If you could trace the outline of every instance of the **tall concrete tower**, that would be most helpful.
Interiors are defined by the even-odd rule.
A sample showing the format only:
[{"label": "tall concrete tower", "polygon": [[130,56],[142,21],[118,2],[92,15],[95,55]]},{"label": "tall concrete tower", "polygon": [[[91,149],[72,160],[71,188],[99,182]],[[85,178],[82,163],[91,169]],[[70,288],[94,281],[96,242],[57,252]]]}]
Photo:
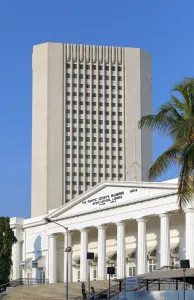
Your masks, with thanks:
[{"label": "tall concrete tower", "polygon": [[136,127],[141,116],[152,112],[152,76],[151,55],[141,49],[133,48],[110,47],[53,43],[44,43],[33,47],[33,107],[32,130],[32,178],[31,211],[32,217],[44,214],[50,210],[57,208],[98,183],[105,180],[127,181],[137,181],[146,180],[147,172],[152,162],[152,132],[145,130],[141,131]]}]

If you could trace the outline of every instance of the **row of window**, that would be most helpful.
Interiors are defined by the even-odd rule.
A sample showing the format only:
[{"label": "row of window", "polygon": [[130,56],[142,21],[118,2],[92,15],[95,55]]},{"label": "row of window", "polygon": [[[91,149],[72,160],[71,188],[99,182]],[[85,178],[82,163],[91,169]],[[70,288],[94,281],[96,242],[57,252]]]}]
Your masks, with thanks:
[{"label": "row of window", "polygon": [[[103,120],[97,120],[99,121],[92,119],[93,120],[89,119],[82,120],[84,119],[79,119],[79,124],[83,124],[85,120],[85,124],[90,124],[90,123],[94,124],[98,123],[98,125],[104,124],[104,122],[106,126],[107,124],[108,126],[110,122],[108,121],[110,120],[105,120],[105,122]],[[66,122],[67,124],[69,123],[73,123],[73,124],[77,123],[77,119],[73,119],[71,120],[70,118],[66,118]],[[112,126],[115,125],[119,124],[117,125],[121,126],[122,125],[122,121],[119,120],[118,123],[116,120],[112,120],[111,124]]]},{"label": "row of window", "polygon": [[[67,100],[66,103],[68,108],[71,108],[69,107],[68,106],[72,105],[70,104],[77,105],[79,104],[79,108],[80,107],[85,104],[87,106],[93,105],[92,106],[92,107],[97,105],[97,102],[93,101],[85,101],[87,102],[79,101],[75,101],[75,100],[73,101]],[[98,102],[98,106],[104,106],[105,104],[105,107],[109,107],[110,103],[108,102]],[[114,107],[118,106],[120,108],[123,106],[122,103],[117,103],[113,102],[112,101],[111,106]]]},{"label": "row of window", "polygon": [[[87,172],[84,174],[83,172],[79,172],[79,176],[81,177],[83,176],[90,177],[91,175],[91,174]],[[78,173],[76,172],[72,172],[72,174],[75,178],[76,177]],[[66,172],[66,177],[70,176],[71,173],[70,172]],[[92,173],[92,177],[97,177],[97,173]],[[99,173],[99,177],[103,177],[104,176],[103,173]],[[105,176],[106,177],[110,177],[110,174],[106,173]],[[101,165],[101,169],[103,166],[104,165]],[[108,169],[110,166],[107,166]],[[116,168],[116,164],[114,167]]]},{"label": "row of window", "polygon": [[[93,142],[97,142],[95,141],[101,142],[105,142],[107,143],[111,141],[113,143],[117,143],[115,142],[122,143],[122,138],[117,138],[119,139],[113,138],[110,140],[110,139],[106,137],[107,138],[99,137],[98,139],[95,137],[85,137],[85,140],[84,137],[80,137],[79,135],[79,140],[80,142],[82,141],[91,142],[89,141]],[[70,137],[71,136],[66,136],[66,141],[70,141],[70,140],[74,141],[74,142],[78,140],[78,138],[76,136]]]},{"label": "row of window", "polygon": [[[128,274],[125,274],[130,277],[132,276],[136,276],[136,263],[134,262],[129,262],[128,265]],[[156,261],[152,259],[149,259],[148,264],[148,272],[152,272],[156,270]],[[98,268],[99,267],[95,266],[93,268],[93,280],[98,279]],[[175,267],[179,267],[179,258],[176,258],[171,260],[171,264],[177,266]],[[115,267],[115,274],[111,275],[112,280],[117,278],[117,267]],[[80,279],[80,271],[78,268],[78,282]]]},{"label": "row of window", "polygon": [[[92,128],[92,133],[97,133],[95,132],[109,134],[109,133],[116,134],[118,132],[118,134],[122,134],[122,130],[120,129],[117,131],[116,129],[108,130],[110,129],[97,129],[96,131],[96,128]],[[78,130],[78,128],[74,127],[72,128],[72,132],[77,132]],[[91,132],[90,128],[86,128],[85,131],[86,133],[91,133]],[[71,130],[71,128],[70,127],[66,127],[66,132],[70,132]],[[84,129],[83,128],[79,128],[79,132],[81,133],[84,132]]]},{"label": "row of window", "polygon": [[[89,188],[92,185],[93,186],[97,185],[97,182],[93,181],[92,183],[88,182],[86,182],[86,184]],[[72,194],[77,195],[77,194],[81,194],[85,191],[82,190],[79,190],[79,193],[77,190],[73,190],[72,193]],[[70,190],[68,188],[68,184],[69,186],[70,184],[70,181],[66,181],[69,182],[69,184],[67,182],[66,185],[67,185],[66,194],[68,195],[70,194]],[[106,175],[106,178],[112,177],[112,179],[116,178],[117,177],[116,174],[112,174],[112,176],[109,176],[109,173],[107,177]],[[118,177],[119,178],[123,178],[123,174],[119,174]],[[80,182],[79,185],[82,186],[83,186],[83,182]],[[103,176],[102,175],[101,180],[103,180]]]},{"label": "row of window", "polygon": [[[97,166],[97,164],[93,164],[87,163],[85,164],[86,168],[91,168],[89,167],[96,168]],[[77,166],[82,167],[85,165],[83,163],[79,163],[79,166],[77,163],[73,163],[72,166],[75,167],[79,167]],[[66,167],[70,167],[71,165],[68,161],[66,164]],[[123,166],[122,165],[118,165],[118,168],[121,169],[122,169]],[[105,156],[108,157],[105,159],[109,159],[109,156]],[[114,165],[114,168],[116,168],[116,165]]]},{"label": "row of window", "polygon": [[[122,116],[123,113],[122,112],[108,111],[98,111],[99,116],[100,115],[104,115],[108,116],[111,115],[116,116],[114,115]],[[82,114],[85,112],[82,110],[76,111],[78,110],[73,109],[72,112],[72,114],[78,114],[76,113]],[[70,114],[71,112],[70,108],[69,110],[68,108],[66,111],[66,114]],[[96,115],[97,113],[97,111],[92,110],[92,115]],[[88,114],[90,114],[90,110],[86,110],[85,113],[86,114],[90,115]]]},{"label": "row of window", "polygon": [[[92,147],[89,146],[91,145],[86,145],[85,148],[85,150],[91,150],[89,149],[96,150],[97,150],[97,148],[100,150],[104,150],[109,151],[110,149],[110,147],[108,146],[98,146],[92,145]],[[121,147],[112,147],[112,149],[111,147],[112,151],[122,151],[123,148]],[[78,146],[77,148],[77,145],[72,145],[72,148],[75,150],[77,150]],[[70,149],[71,147],[68,143],[66,146],[66,149]],[[80,150],[83,150],[84,148],[81,144],[79,147]]]},{"label": "row of window", "polygon": [[[85,86],[87,88],[93,87],[92,88],[92,89],[96,89],[96,87],[99,89],[103,89],[103,85],[99,85],[97,86],[93,84],[92,85],[91,87],[91,85],[87,83]],[[105,89],[109,89],[111,88],[113,90],[117,89],[116,88],[116,87],[114,84],[113,86],[105,85],[104,87]],[[73,83],[72,86],[73,88],[77,88],[78,84],[77,86],[77,83]],[[68,81],[66,84],[67,89],[69,87],[71,87],[71,85]],[[84,84],[81,84],[80,82],[79,87],[80,89],[84,87]],[[122,90],[122,86],[118,86],[118,90]]]},{"label": "row of window", "polygon": [[[78,155],[76,154],[66,154],[66,158],[75,158],[79,157],[80,159],[85,157],[83,155],[83,154]],[[86,159],[97,159],[97,155],[93,155],[87,154],[85,156]],[[101,159],[105,158],[106,159],[110,159],[110,156],[108,155],[102,156],[104,155],[98,155],[98,158]],[[116,160],[116,156],[114,155],[112,156],[111,156],[113,160]],[[118,159],[121,160],[124,158],[122,156],[118,156]],[[101,164],[100,163],[99,168],[103,168],[103,165]],[[105,168],[110,168],[110,166],[108,165],[106,165]],[[116,165],[112,165],[112,168],[116,168]]]},{"label": "row of window", "polygon": [[[93,64],[92,66],[92,70],[96,70],[98,66],[98,68],[99,70],[103,70],[103,65],[97,65],[99,66]],[[90,70],[91,69],[91,65],[88,64],[84,67],[88,70]],[[69,63],[67,63],[66,66],[67,69],[70,69],[71,68],[71,64]],[[73,69],[77,69],[78,64],[77,66],[77,64],[74,64],[72,65]],[[107,65],[106,64],[104,69],[107,71],[109,70],[109,66]],[[114,71],[116,70],[116,66],[111,66],[111,70]],[[118,66],[117,69],[118,71],[122,71],[122,67],[120,66]],[[79,69],[83,69],[83,64],[79,64]]]},{"label": "row of window", "polygon": [[[105,95],[99,93],[98,96],[100,98],[102,97],[109,98],[109,94],[105,94]],[[90,98],[90,93],[87,93],[85,94],[86,98],[88,98],[86,97]],[[66,94],[66,96],[70,96],[71,94],[71,93],[67,91]],[[77,92],[73,92],[72,95],[73,96],[77,96]],[[96,93],[92,93],[92,97],[98,97],[95,95],[97,95]],[[111,97],[112,98],[116,98],[116,94],[112,94]],[[81,91],[79,94],[80,97],[84,95]],[[118,97],[120,100],[122,97],[122,95],[119,94]]]},{"label": "row of window", "polygon": [[[117,79],[118,81],[122,81],[122,76],[115,77],[117,76],[112,75],[111,77],[108,75],[102,76],[104,75],[98,75],[98,80],[104,80],[102,79],[109,80],[110,77],[111,81],[115,81],[117,77]],[[93,80],[97,79],[97,76],[96,75],[92,75],[92,76],[89,74],[79,74],[79,80],[80,79],[84,79],[82,78],[89,79],[93,79]],[[75,79],[77,79],[78,77],[78,75],[77,74],[73,74],[67,73],[66,76],[66,78],[71,78],[71,77]]]},{"label": "row of window", "polygon": [[[72,181],[74,182],[67,180],[66,182],[66,186],[67,185],[73,184],[73,186],[77,186],[78,182],[76,181]],[[103,179],[104,175],[101,173],[99,173],[99,177]],[[86,185],[90,186],[91,184],[91,182],[88,182],[87,180]],[[106,174],[106,176],[104,177],[109,178],[110,176],[110,174]],[[93,177],[97,177],[97,174],[92,174]],[[83,184],[83,182],[79,182],[79,185],[82,186]],[[123,175],[121,174],[118,176],[123,177]],[[94,181],[92,184],[94,185],[95,183]],[[77,194],[77,191],[76,192]]]}]

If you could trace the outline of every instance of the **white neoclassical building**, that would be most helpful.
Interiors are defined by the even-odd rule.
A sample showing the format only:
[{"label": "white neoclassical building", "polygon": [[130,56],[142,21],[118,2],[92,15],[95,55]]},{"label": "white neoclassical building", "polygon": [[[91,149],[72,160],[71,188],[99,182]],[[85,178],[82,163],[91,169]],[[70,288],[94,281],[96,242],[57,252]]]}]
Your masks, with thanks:
[{"label": "white neoclassical building", "polygon": [[[10,221],[18,241],[13,248],[13,257],[12,278],[47,278],[50,283],[66,281],[66,257],[68,254],[69,281],[86,281],[88,276],[87,252],[94,252],[94,260],[90,268],[91,279],[107,279],[106,269],[107,265],[114,265],[116,269],[115,277],[120,278],[137,274],[142,274],[166,266],[179,264],[179,260],[185,258],[190,259],[190,265],[194,268],[194,210],[190,204],[183,212],[179,212],[177,202],[177,179],[160,183],[108,182],[102,182],[71,201],[46,215],[28,219],[14,218]],[[44,222],[47,217],[68,228],[68,246],[71,247],[71,252],[65,253],[67,238],[65,229],[53,223]]]}]

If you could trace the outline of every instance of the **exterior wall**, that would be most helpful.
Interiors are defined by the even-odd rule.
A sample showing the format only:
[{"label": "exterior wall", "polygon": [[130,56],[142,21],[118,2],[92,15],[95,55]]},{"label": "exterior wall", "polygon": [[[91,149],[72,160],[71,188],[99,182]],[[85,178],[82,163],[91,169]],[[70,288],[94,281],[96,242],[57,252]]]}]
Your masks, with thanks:
[{"label": "exterior wall", "polygon": [[31,206],[31,215],[34,217],[46,213],[50,210],[60,206],[63,204],[63,118],[63,95],[64,91],[63,64],[63,44],[47,43],[33,47],[32,69],[33,73],[32,104],[32,169]]},{"label": "exterior wall", "polygon": [[[175,254],[177,259],[183,259],[186,257],[191,260],[193,256],[193,242],[190,238],[190,235],[186,234],[186,226],[188,232],[193,233],[193,229],[191,225],[194,217],[194,211],[191,204],[184,213],[179,213],[177,205],[177,184],[173,182],[155,183],[103,182],[73,201],[68,203],[49,214],[24,220],[15,218],[11,219],[11,225],[15,233],[19,243],[13,246],[13,267],[12,278],[15,279],[19,276],[40,278],[42,270],[45,272],[45,277],[48,279],[50,275],[55,268],[54,262],[56,259],[56,277],[53,271],[53,282],[63,282],[65,277],[65,272],[64,237],[65,229],[53,222],[47,224],[44,219],[46,217],[50,218],[63,226],[68,227],[68,231],[71,232],[72,242],[73,280],[77,282],[78,278],[79,265],[75,262],[83,253],[83,247],[87,247],[83,239],[81,245],[81,236],[80,231],[84,231],[85,242],[88,240],[88,250],[98,255],[98,247],[103,244],[98,239],[98,227],[106,226],[106,255],[110,258],[110,253],[115,254],[118,249],[119,233],[117,226],[125,223],[125,242],[122,246],[122,249],[126,248],[126,254],[131,253],[137,249],[141,249],[141,240],[139,243],[138,225],[139,219],[145,219],[146,229],[141,232],[146,232],[147,250],[148,258],[154,260],[148,262],[153,264],[156,269],[161,268],[160,259],[161,255],[165,257],[165,253],[160,251],[160,244],[165,242],[165,233],[168,234],[168,224],[164,229],[161,235],[160,220],[161,215],[165,214],[169,214],[169,228],[171,256]],[[45,257],[43,268],[32,268],[32,264],[25,263],[28,258],[31,262],[41,256]],[[137,257],[133,256],[126,264],[126,275],[129,276],[129,267],[135,266]],[[97,269],[96,265],[90,268],[92,279]],[[20,272],[19,264],[22,263],[26,267]],[[156,253],[151,256],[151,251],[156,248]],[[49,260],[49,253],[52,254],[53,260]],[[52,234],[52,245],[48,242]],[[123,195],[116,198],[112,195]],[[185,234],[188,238],[186,244]],[[176,249],[177,253],[171,253]],[[154,259],[149,257],[154,255]],[[103,199],[108,201],[102,202]],[[120,254],[124,253],[123,249]]]},{"label": "exterior wall", "polygon": [[[25,258],[29,258],[31,257],[35,258],[41,254],[48,256],[48,235],[51,230],[45,230],[45,226],[39,226],[37,227],[29,228],[25,229],[26,245]],[[180,215],[179,213],[174,213],[170,218],[170,237],[171,245],[175,244],[179,244],[179,259],[185,259],[185,244],[183,235],[185,228],[184,214]],[[157,246],[156,265],[158,270],[160,266],[160,221],[158,216],[147,219],[147,246]],[[63,282],[64,270],[64,237],[61,233],[57,238],[57,282]],[[125,241],[126,249],[137,248],[137,222],[133,220],[126,223],[126,236]],[[107,225],[106,234],[106,253],[116,251],[117,247],[117,235],[116,224]],[[97,228],[94,228],[89,231],[88,247],[88,251],[98,254],[98,241]],[[72,254],[73,260],[77,255],[81,256],[80,239],[80,233],[77,229],[72,236]],[[25,279],[30,272],[33,278],[40,278],[40,273],[35,271],[35,269],[27,269],[24,273],[24,277]],[[78,281],[78,271],[79,267],[73,266],[73,281]],[[126,276],[129,276],[129,263],[126,262]],[[91,280],[93,277],[94,267],[91,267]],[[48,279],[48,266],[45,265],[46,275]],[[58,228],[53,224],[53,228],[58,232]]]},{"label": "exterior wall", "polygon": [[70,45],[51,43],[46,43],[33,47],[33,106],[32,129],[32,180],[31,213],[32,217],[47,213],[50,209],[54,209],[69,201],[98,183],[105,180],[133,180],[138,181],[146,179],[146,175],[152,159],[152,136],[150,132],[144,132],[137,129],[137,123],[143,114],[151,113],[152,99],[151,84],[152,86],[151,55],[139,49],[80,45]]},{"label": "exterior wall", "polygon": [[150,54],[140,49],[126,49],[125,50],[125,144],[126,166],[126,180],[132,181],[147,180],[147,173],[152,163],[152,132],[148,130],[138,130],[138,122],[143,115],[150,114],[152,113],[152,60]]}]

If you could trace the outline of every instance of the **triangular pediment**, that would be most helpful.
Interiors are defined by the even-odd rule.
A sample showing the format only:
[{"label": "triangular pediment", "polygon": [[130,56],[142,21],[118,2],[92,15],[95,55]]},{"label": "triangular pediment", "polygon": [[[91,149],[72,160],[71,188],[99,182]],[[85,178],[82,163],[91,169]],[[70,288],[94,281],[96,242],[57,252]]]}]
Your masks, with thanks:
[{"label": "triangular pediment", "polygon": [[87,212],[97,211],[99,210],[108,209],[114,206],[125,205],[129,205],[135,201],[139,201],[155,197],[159,197],[161,195],[175,194],[177,191],[177,183],[150,183],[118,182],[114,182],[103,182],[97,185],[58,209],[48,215],[49,218],[63,218],[75,215],[81,215]]}]

